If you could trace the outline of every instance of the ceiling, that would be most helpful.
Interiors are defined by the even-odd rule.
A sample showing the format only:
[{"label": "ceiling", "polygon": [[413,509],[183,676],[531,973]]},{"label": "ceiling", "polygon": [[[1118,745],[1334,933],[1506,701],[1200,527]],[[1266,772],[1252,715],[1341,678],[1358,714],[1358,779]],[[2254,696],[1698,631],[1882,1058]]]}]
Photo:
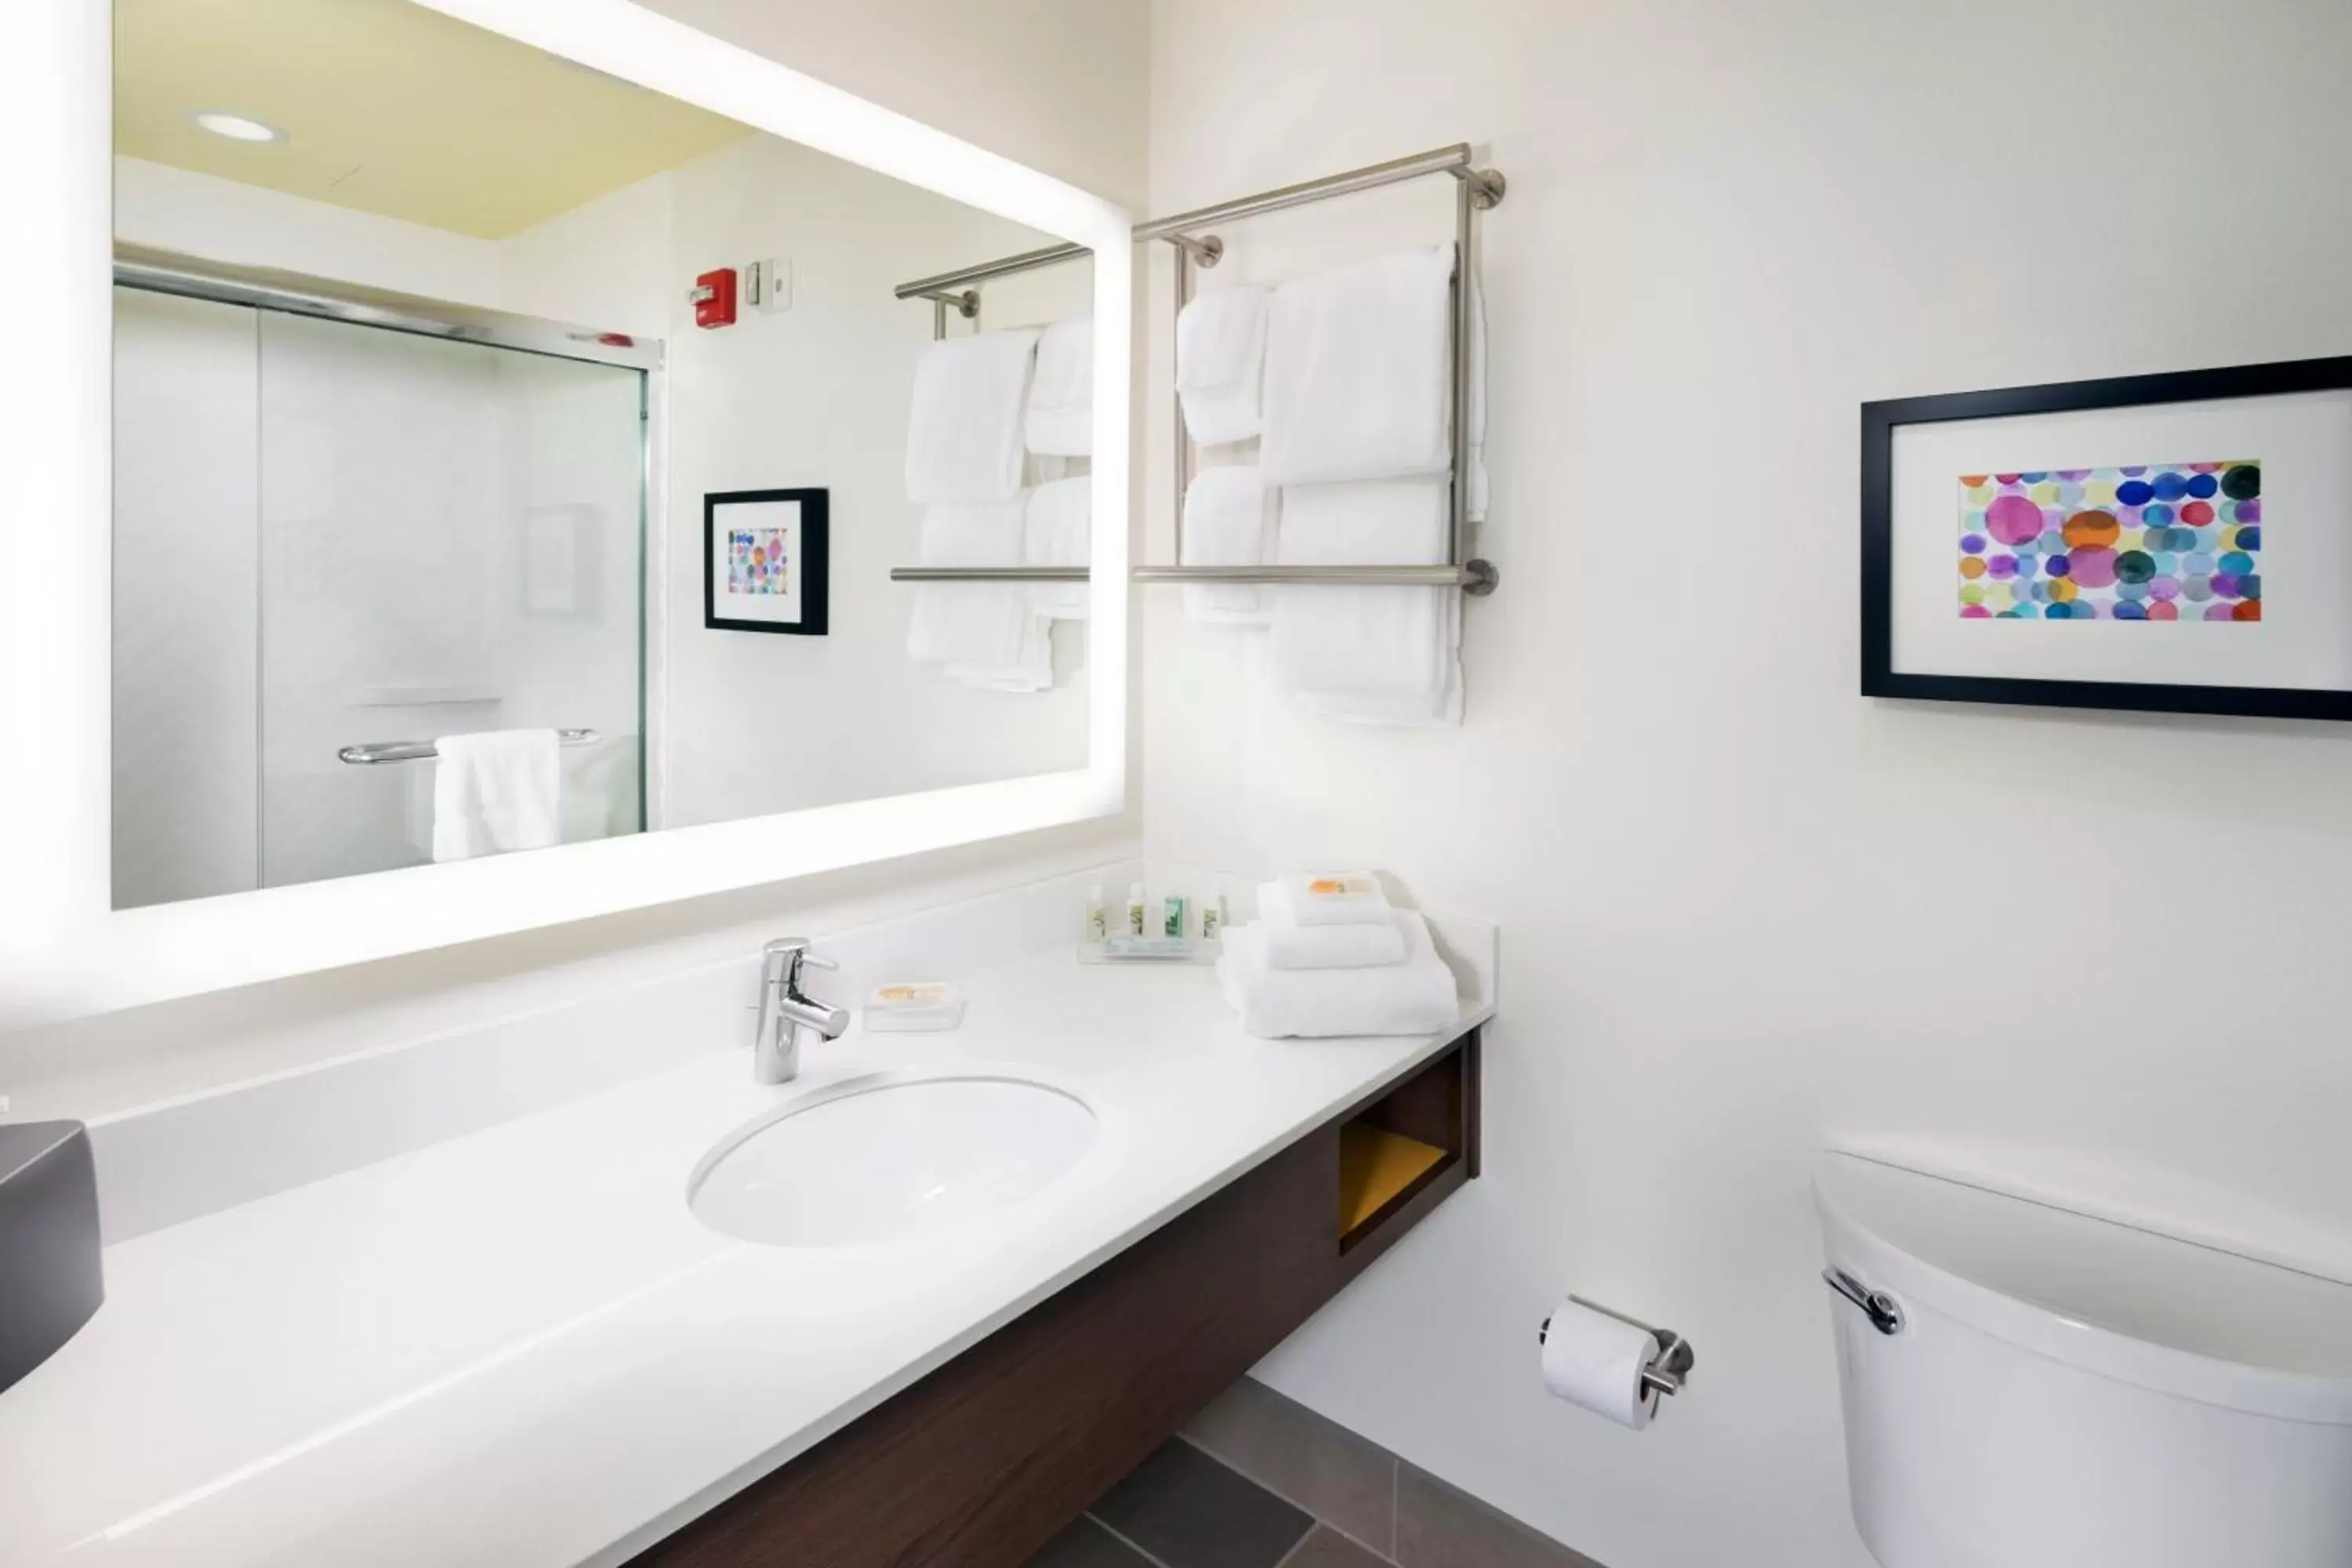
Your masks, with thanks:
[{"label": "ceiling", "polygon": [[[400,0],[115,0],[115,150],[120,153],[480,238],[499,239],[751,132],[741,125]],[[289,139],[263,144],[239,142],[196,129],[189,117],[200,110],[224,111],[278,127]]]}]

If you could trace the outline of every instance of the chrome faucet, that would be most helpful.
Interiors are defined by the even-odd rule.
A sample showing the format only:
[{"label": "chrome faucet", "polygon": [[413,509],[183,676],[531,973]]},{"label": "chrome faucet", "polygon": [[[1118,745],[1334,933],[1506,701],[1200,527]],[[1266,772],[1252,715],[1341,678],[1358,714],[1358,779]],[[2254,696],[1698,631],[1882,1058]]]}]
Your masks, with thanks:
[{"label": "chrome faucet", "polygon": [[805,996],[800,987],[803,966],[835,971],[835,962],[811,953],[809,938],[787,937],[769,942],[763,948],[758,1031],[754,1042],[754,1082],[768,1085],[788,1082],[798,1077],[800,1052],[805,1035],[824,1040],[836,1039],[848,1026],[850,1013]]}]

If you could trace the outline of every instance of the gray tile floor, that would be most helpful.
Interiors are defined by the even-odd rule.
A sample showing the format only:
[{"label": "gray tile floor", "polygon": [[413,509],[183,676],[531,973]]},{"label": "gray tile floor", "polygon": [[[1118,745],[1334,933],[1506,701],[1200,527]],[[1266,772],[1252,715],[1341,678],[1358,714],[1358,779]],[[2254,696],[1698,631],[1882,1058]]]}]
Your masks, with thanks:
[{"label": "gray tile floor", "polygon": [[1599,1568],[1596,1563],[1250,1379],[1244,1379],[1112,1489],[1030,1564],[1030,1568]]}]

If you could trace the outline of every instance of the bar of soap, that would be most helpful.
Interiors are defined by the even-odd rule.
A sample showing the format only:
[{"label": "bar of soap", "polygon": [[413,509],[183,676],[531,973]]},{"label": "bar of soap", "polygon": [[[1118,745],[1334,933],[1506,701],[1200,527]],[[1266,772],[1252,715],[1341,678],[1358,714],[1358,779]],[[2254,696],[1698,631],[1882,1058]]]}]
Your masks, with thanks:
[{"label": "bar of soap", "polygon": [[65,1121],[0,1125],[0,1391],[5,1391],[30,1373],[73,1336],[97,1310],[103,1299],[99,1211],[90,1144],[82,1122]]}]

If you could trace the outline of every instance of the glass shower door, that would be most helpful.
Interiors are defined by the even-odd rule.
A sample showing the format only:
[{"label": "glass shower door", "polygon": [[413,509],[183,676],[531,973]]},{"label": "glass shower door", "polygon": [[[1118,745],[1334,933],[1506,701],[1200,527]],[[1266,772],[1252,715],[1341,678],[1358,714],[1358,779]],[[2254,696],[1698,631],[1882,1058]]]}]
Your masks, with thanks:
[{"label": "glass shower door", "polygon": [[644,375],[637,371],[289,314],[262,312],[259,342],[259,871],[266,887],[426,863],[432,857],[433,762],[344,760],[347,748],[392,746],[482,731],[543,728],[572,732],[562,752],[562,836],[566,843],[642,830]]}]

